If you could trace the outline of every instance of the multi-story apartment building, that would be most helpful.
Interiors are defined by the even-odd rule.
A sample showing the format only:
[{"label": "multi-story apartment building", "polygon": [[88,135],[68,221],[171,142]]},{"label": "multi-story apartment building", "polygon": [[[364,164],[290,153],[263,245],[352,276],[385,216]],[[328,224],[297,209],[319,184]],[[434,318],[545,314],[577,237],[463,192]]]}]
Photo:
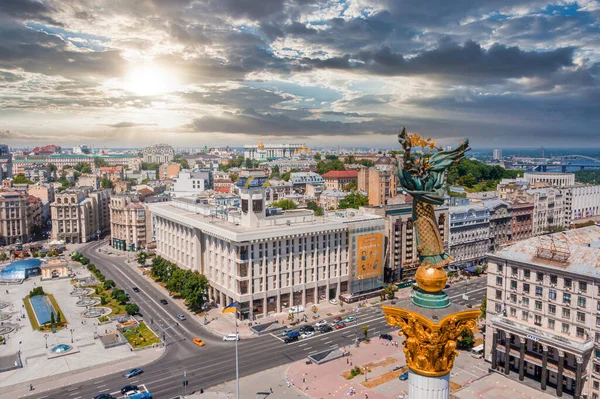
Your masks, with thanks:
[{"label": "multi-story apartment building", "polygon": [[122,180],[124,177],[124,170],[123,166],[110,166],[108,167],[100,167],[99,170],[99,176],[102,178],[108,179],[112,181]]},{"label": "multi-story apartment building", "polygon": [[147,163],[157,163],[161,164],[168,163],[172,161],[175,155],[175,151],[169,144],[157,144],[144,148],[143,153],[143,161]]},{"label": "multi-story apartment building", "polygon": [[490,246],[489,250],[496,251],[504,245],[511,241],[512,235],[512,208],[510,204],[501,200],[485,200],[482,204],[489,210],[489,228]]},{"label": "multi-story apartment building", "polygon": [[511,203],[512,216],[511,225],[511,236],[509,241],[518,241],[533,237],[533,226],[534,204],[529,202],[523,202],[515,201]]},{"label": "multi-story apartment building", "polygon": [[[377,207],[370,206],[366,207],[360,207],[362,211],[380,216],[385,218],[385,262],[386,266],[385,273],[385,280],[388,282],[405,281],[413,280],[416,270],[420,265],[414,227],[414,222],[412,216],[412,202],[401,204],[394,204]],[[445,248],[448,249],[449,245],[449,208],[446,206],[437,206],[435,209],[435,215],[438,222],[438,228]]]},{"label": "multi-story apartment building", "polygon": [[159,170],[159,180],[163,180],[176,178],[177,177],[181,170],[181,164],[179,163],[167,163],[169,164],[164,164],[160,165]]},{"label": "multi-story apartment building", "polygon": [[12,178],[13,175],[12,170],[13,166],[12,159],[12,155],[8,146],[4,144],[0,144],[0,182],[8,178]]},{"label": "multi-story apartment building", "polygon": [[210,280],[209,298],[224,306],[234,302],[238,302],[239,318],[261,317],[291,307],[340,297],[346,300],[360,298],[361,293],[377,290],[383,286],[383,241],[384,219],[378,216],[364,214],[354,209],[327,213],[324,217],[315,217],[311,210],[267,211],[265,204],[265,190],[262,186],[267,179],[254,179],[249,185],[247,179],[241,177],[238,183],[241,199],[240,209],[218,208],[211,204],[203,204],[189,198],[178,198],[170,202],[148,205],[152,216],[158,254],[186,269],[198,270]]},{"label": "multi-story apartment building", "polygon": [[564,192],[571,197],[572,222],[582,218],[588,218],[600,215],[600,185],[587,185],[580,184],[571,186],[563,188],[563,192]]},{"label": "multi-story apartment building", "polygon": [[213,188],[213,174],[211,170],[188,169],[180,171],[171,188],[170,193],[173,197],[182,197],[191,196]]},{"label": "multi-story apartment building", "polygon": [[319,195],[319,200],[318,202],[323,209],[328,210],[334,210],[338,209],[341,200],[343,200],[349,193],[344,191],[334,190],[328,190],[322,191]]},{"label": "multi-story apartment building", "polygon": [[124,194],[113,196],[110,201],[111,244],[115,249],[136,251],[146,247],[149,242],[152,239],[151,234],[150,218],[144,205],[140,203],[137,195]]},{"label": "multi-story apartment building", "polygon": [[66,243],[82,243],[87,242],[94,237],[109,230],[110,226],[110,214],[109,210],[110,194],[110,190],[94,191],[90,188],[82,187],[84,188],[66,190],[56,195],[55,200],[51,205],[52,235],[54,239],[62,240]]},{"label": "multi-story apartment building", "polygon": [[355,170],[345,170],[343,171],[330,171],[322,175],[322,177],[324,180],[327,190],[344,190],[345,186],[351,183],[357,182],[358,176],[358,172]]},{"label": "multi-story apartment building", "polygon": [[290,180],[293,184],[293,188],[301,192],[306,192],[306,185],[313,185],[324,186],[325,183],[323,177],[317,173],[313,172],[292,172],[290,175]]},{"label": "multi-story apartment building", "polygon": [[387,204],[388,199],[397,195],[397,170],[395,160],[386,156],[378,158],[374,167],[368,168],[360,168],[358,171],[358,190],[368,193],[369,205],[374,206],[381,206]]},{"label": "multi-story apartment building", "polygon": [[0,190],[0,245],[11,245],[18,242],[23,243],[27,242],[29,238],[30,230],[28,215],[29,213],[28,196],[15,191]]},{"label": "multi-story apartment building", "polygon": [[77,181],[76,184],[77,187],[92,187],[92,189],[96,190],[100,188],[100,177],[96,175],[92,174],[82,174]]},{"label": "multi-story apartment building", "polygon": [[482,204],[474,204],[470,205],[449,207],[450,227],[449,252],[453,259],[453,264],[476,264],[482,259],[489,250],[490,246],[490,213],[488,208]]},{"label": "multi-story apartment building", "polygon": [[23,175],[28,179],[36,183],[46,183],[52,180],[52,176],[51,173],[50,168],[38,165],[32,166],[23,168]]},{"label": "multi-story apartment building", "polygon": [[520,241],[488,257],[487,299],[485,357],[491,364],[491,368],[502,370],[505,374],[518,373],[519,380],[531,379],[530,384],[535,384],[537,380],[542,391],[553,391],[559,398],[564,392],[576,398],[598,399],[600,395],[600,287],[600,226],[592,226]]},{"label": "multi-story apartment building", "polygon": [[291,159],[279,159],[268,162],[264,164],[268,168],[271,173],[276,166],[281,174],[289,172],[293,170],[302,171],[315,171],[317,162],[312,158],[302,159],[296,158]]}]

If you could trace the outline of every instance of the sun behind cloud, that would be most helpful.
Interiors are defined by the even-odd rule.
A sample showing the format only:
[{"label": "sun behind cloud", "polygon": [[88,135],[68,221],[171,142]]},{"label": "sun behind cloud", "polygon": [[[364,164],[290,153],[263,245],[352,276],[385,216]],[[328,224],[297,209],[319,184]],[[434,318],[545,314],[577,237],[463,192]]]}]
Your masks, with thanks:
[{"label": "sun behind cloud", "polygon": [[155,95],[168,93],[178,89],[179,83],[174,73],[167,68],[150,63],[146,63],[133,66],[123,80],[123,89],[136,95],[145,96]]}]

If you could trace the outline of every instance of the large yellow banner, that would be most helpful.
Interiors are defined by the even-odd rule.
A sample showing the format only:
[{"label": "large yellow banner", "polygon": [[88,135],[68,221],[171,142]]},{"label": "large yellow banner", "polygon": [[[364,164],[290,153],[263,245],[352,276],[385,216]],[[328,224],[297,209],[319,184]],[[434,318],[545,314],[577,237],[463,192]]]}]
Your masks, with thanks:
[{"label": "large yellow banner", "polygon": [[383,238],[382,233],[375,233],[377,234],[364,235],[358,237],[357,254],[358,261],[357,266],[357,277],[364,278],[369,278],[376,277],[382,274],[383,264]]}]

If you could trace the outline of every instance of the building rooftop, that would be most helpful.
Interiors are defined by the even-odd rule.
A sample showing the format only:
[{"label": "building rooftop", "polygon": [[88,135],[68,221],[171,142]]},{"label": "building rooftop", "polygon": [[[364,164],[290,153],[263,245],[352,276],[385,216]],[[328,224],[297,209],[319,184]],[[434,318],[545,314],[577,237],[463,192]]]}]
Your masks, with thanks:
[{"label": "building rooftop", "polygon": [[586,275],[591,277],[600,278],[600,226],[596,225],[532,238],[518,242],[489,256],[496,258],[533,264],[553,269]]},{"label": "building rooftop", "polygon": [[358,171],[354,170],[334,171],[333,170],[321,175],[325,179],[341,179],[358,178]]}]

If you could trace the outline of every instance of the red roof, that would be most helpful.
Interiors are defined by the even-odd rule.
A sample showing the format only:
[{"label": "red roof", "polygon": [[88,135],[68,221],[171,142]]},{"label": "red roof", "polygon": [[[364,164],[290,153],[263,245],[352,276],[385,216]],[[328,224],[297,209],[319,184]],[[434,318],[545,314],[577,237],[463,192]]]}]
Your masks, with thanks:
[{"label": "red roof", "polygon": [[358,177],[358,171],[354,170],[347,170],[343,171],[329,171],[321,176],[325,179],[357,179]]},{"label": "red roof", "polygon": [[229,193],[230,191],[230,187],[216,187],[215,186],[214,191],[224,193]]}]

